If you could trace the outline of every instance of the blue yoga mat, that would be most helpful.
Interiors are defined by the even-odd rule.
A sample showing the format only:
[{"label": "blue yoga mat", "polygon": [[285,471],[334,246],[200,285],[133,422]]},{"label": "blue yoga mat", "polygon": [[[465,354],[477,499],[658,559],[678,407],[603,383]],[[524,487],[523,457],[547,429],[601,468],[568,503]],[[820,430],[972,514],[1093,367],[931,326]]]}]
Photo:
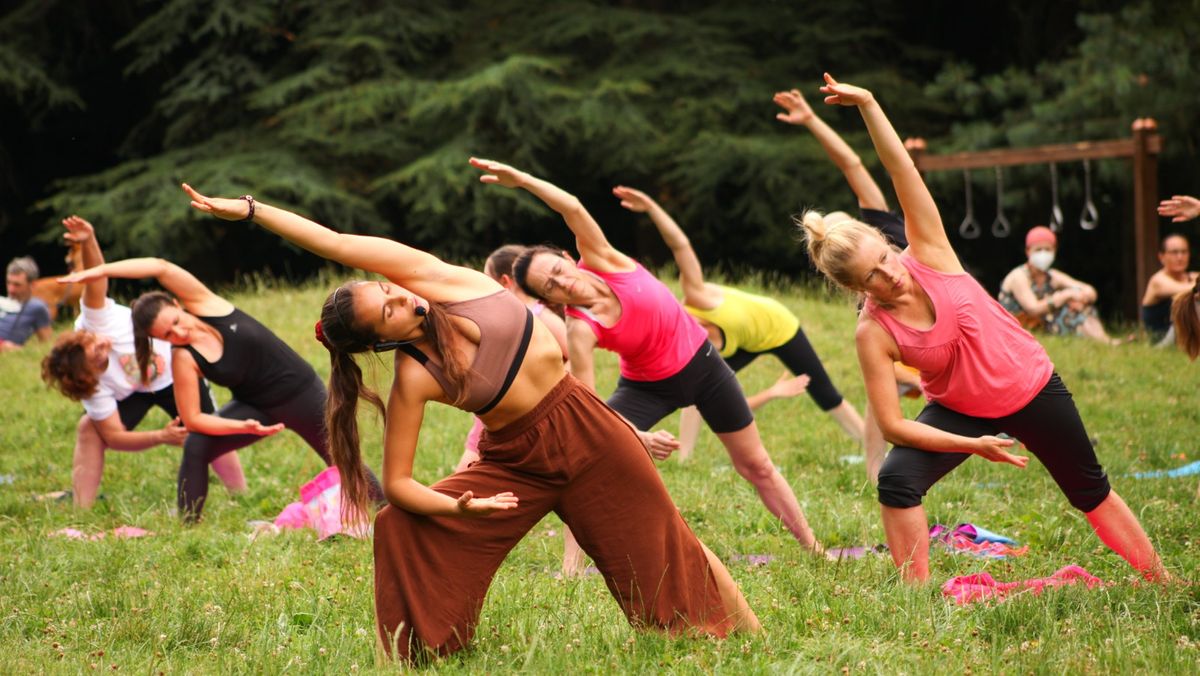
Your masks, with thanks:
[{"label": "blue yoga mat", "polygon": [[1175,478],[1187,476],[1200,475],[1200,461],[1196,461],[1179,468],[1171,470],[1160,470],[1135,473],[1129,476],[1140,479],[1157,478]]}]

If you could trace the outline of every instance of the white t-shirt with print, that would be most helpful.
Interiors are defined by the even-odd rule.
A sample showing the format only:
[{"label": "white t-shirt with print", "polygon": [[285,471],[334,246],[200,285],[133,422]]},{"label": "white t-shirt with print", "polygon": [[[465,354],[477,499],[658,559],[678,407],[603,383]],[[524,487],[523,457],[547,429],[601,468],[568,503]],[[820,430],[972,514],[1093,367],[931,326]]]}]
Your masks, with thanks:
[{"label": "white t-shirt with print", "polygon": [[93,420],[104,420],[117,411],[117,402],[126,398],[135,392],[155,392],[172,385],[170,345],[164,341],[152,339],[153,356],[149,369],[150,381],[146,386],[141,381],[135,353],[134,335],[130,309],[107,298],[104,309],[89,308],[81,302],[81,313],[75,324],[76,330],[86,330],[112,338],[112,346],[106,371],[100,377],[95,394],[81,401],[88,416]]}]

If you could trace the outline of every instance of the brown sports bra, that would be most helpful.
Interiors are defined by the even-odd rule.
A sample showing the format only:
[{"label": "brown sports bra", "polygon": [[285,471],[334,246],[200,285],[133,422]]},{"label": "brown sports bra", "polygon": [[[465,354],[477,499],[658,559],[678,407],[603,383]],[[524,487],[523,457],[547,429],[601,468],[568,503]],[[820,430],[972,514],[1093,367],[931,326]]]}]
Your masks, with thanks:
[{"label": "brown sports bra", "polygon": [[[522,302],[505,289],[487,296],[443,305],[448,313],[474,322],[480,330],[480,340],[467,382],[468,393],[461,407],[478,415],[486,414],[503,398],[520,368],[531,338],[533,327],[533,316]],[[423,352],[409,343],[399,347],[425,367],[452,400],[458,398],[458,393],[447,379],[440,364],[435,363]]]}]

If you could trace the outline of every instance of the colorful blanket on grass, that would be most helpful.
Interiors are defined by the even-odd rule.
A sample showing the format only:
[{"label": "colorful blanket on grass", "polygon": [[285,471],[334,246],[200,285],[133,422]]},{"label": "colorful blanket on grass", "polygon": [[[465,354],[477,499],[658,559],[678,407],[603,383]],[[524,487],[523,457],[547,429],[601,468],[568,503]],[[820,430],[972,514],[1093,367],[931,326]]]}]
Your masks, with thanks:
[{"label": "colorful blanket on grass", "polygon": [[[998,559],[1024,555],[1028,550],[1028,546],[1018,546],[1015,540],[970,523],[963,523],[951,528],[938,523],[930,527],[930,540],[940,544],[952,552],[969,554],[983,558]],[[835,559],[858,559],[870,554],[881,554],[888,551],[886,544],[879,544],[871,547],[864,546],[832,548],[826,551],[829,557]]]},{"label": "colorful blanket on grass", "polygon": [[1052,576],[1012,582],[998,582],[989,573],[979,573],[951,578],[942,587],[942,594],[953,599],[960,605],[981,601],[1001,600],[1025,593],[1038,595],[1047,588],[1084,584],[1089,589],[1103,585],[1102,581],[1079,566],[1069,565],[1058,570]]}]

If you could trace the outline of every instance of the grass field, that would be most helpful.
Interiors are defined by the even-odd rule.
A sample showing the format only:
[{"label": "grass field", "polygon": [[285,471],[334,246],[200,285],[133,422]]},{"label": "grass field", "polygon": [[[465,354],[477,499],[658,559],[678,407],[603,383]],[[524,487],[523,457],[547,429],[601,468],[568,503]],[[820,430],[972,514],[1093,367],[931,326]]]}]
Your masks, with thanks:
[{"label": "grass field", "polygon": [[[661,463],[662,477],[698,537],[724,559],[766,628],[763,634],[726,640],[674,639],[631,631],[598,576],[557,581],[561,524],[551,515],[516,548],[495,578],[471,649],[433,666],[444,672],[765,673],[817,672],[1194,673],[1200,670],[1200,586],[1138,586],[1129,566],[1103,546],[1035,461],[1025,471],[972,459],[935,487],[926,503],[931,520],[951,525],[967,520],[1014,537],[1031,548],[1023,558],[991,561],[936,550],[931,557],[934,583],[922,588],[903,586],[886,557],[836,563],[805,554],[763,508],[749,484],[738,477],[715,437],[705,431],[692,461]],[[37,373],[44,346],[0,357],[0,476],[0,540],[0,669],[3,673],[116,671],[142,673],[342,673],[386,670],[374,657],[371,543],[347,539],[319,544],[309,531],[250,540],[247,521],[273,518],[321,464],[291,432],[261,441],[241,453],[251,490],[233,499],[214,481],[203,524],[186,528],[176,520],[174,504],[178,448],[159,447],[139,454],[109,452],[102,490],[106,497],[91,512],[33,500],[32,495],[69,487],[74,426],[81,408],[41,386]],[[1197,479],[1133,480],[1128,473],[1171,468],[1200,459],[1200,368],[1176,352],[1047,338],[1046,347],[1073,394],[1114,484],[1141,519],[1172,572],[1194,582],[1200,557]],[[818,537],[828,546],[876,543],[883,539],[874,493],[860,465],[842,461],[859,451],[807,397],[770,403],[757,417],[768,448],[797,493]],[[861,410],[865,399],[851,340],[855,316],[850,301],[799,288],[778,294],[797,315],[842,392]],[[234,302],[275,330],[326,375],[329,363],[311,334],[324,288],[278,289],[265,285],[229,294]],[[1047,575],[1067,564],[1079,564],[1111,584],[1096,590],[1067,588],[990,605],[954,606],[938,589],[951,576],[986,571],[1003,581]],[[433,404],[426,418],[417,459],[417,478],[431,484],[453,468],[471,421],[466,413]],[[145,539],[84,541],[48,537],[66,526],[93,533],[121,525],[137,525],[156,534]],[[762,388],[782,372],[773,358],[761,358],[741,374],[746,389]],[[597,374],[602,395],[615,386],[616,360],[599,353]],[[377,470],[380,458],[379,426],[367,421],[365,455]],[[764,566],[729,559],[744,554],[773,555]],[[381,361],[376,378],[390,383],[390,371]],[[166,422],[156,410],[142,428]],[[911,416],[921,405],[905,400]],[[677,415],[662,424],[675,430]]]}]

